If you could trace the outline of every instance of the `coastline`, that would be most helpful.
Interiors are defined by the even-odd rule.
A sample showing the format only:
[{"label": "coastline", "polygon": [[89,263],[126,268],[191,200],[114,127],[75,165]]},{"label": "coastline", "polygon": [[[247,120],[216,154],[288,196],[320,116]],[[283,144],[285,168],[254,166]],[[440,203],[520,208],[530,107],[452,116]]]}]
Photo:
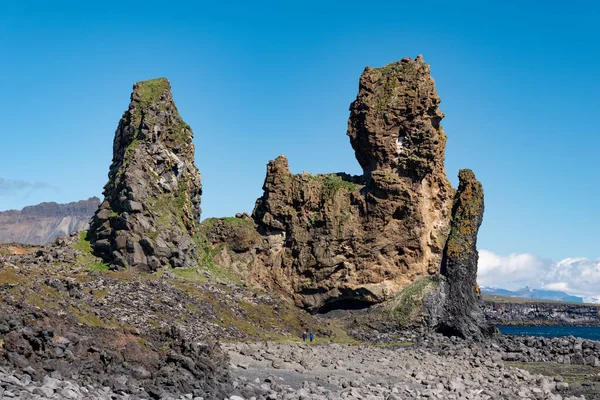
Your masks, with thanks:
[{"label": "coastline", "polygon": [[600,304],[577,303],[509,297],[484,295],[482,307],[487,321],[490,325],[539,326],[600,326]]}]

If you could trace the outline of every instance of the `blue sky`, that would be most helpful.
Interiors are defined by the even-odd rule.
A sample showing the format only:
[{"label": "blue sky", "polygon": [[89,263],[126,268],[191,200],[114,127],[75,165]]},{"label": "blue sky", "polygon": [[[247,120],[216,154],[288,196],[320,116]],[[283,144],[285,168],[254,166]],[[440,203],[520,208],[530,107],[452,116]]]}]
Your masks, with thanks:
[{"label": "blue sky", "polygon": [[353,2],[211,2],[32,2],[1,2],[0,13],[1,94],[0,211],[45,201],[69,202],[101,194],[111,160],[113,135],[135,81],[164,76],[170,79],[178,109],[195,133],[196,162],[204,177],[203,216],[224,216],[251,209],[260,195],[267,162],[282,153],[288,156],[293,171],[361,173],[346,135],[348,107],[356,95],[359,77],[365,66],[378,66],[420,53],[431,66],[446,117],[443,124],[449,138],[446,153],[446,169],[455,186],[458,168],[472,168],[485,187],[486,211],[478,247],[502,255],[527,253],[554,260],[570,257],[599,258],[598,155],[600,140],[598,123],[600,72],[600,6],[591,1],[549,2]]}]

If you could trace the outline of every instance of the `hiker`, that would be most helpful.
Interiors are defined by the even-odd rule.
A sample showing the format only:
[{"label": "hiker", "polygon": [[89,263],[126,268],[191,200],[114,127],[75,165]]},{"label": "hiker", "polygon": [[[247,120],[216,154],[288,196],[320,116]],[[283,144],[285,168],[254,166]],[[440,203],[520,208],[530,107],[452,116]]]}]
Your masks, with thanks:
[{"label": "hiker", "polygon": [[302,338],[305,343],[307,339],[307,334],[306,330],[305,330],[302,335]]},{"label": "hiker", "polygon": [[312,332],[311,331],[309,335],[310,341],[311,342],[313,342],[315,337],[314,333]]}]

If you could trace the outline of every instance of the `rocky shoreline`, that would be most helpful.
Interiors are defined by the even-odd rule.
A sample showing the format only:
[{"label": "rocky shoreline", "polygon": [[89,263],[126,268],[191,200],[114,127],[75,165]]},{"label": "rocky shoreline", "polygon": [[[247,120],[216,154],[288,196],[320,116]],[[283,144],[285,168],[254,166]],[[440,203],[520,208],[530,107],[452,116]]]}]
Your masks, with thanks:
[{"label": "rocky shoreline", "polygon": [[130,399],[162,399],[167,400],[220,398],[233,400],[248,399],[290,400],[311,399],[319,400],[350,399],[392,400],[401,399],[552,399],[557,400],[598,399],[597,390],[590,387],[584,397],[581,387],[573,387],[560,376],[548,376],[513,367],[503,361],[502,343],[528,342],[515,337],[504,337],[498,342],[475,343],[431,335],[406,334],[405,338],[415,342],[385,342],[390,336],[383,337],[379,344],[328,344],[256,342],[226,343],[223,347],[229,358],[229,375],[231,384],[227,394],[223,392],[219,395],[188,393],[174,394],[147,392],[140,388],[137,392],[118,390],[102,385],[83,384],[75,379],[63,379],[57,374],[49,374],[37,380],[26,372],[19,373],[6,367],[0,367],[0,399],[7,399]]},{"label": "rocky shoreline", "polygon": [[[248,400],[545,399],[596,399],[600,343],[571,338],[555,339],[502,337],[485,319],[477,286],[477,236],[484,212],[484,189],[471,170],[460,170],[458,190],[452,189],[444,168],[446,136],[440,123],[444,116],[428,64],[420,56],[363,71],[356,100],[351,104],[347,135],[364,174],[356,178],[345,174],[292,174],[283,155],[268,164],[263,191],[251,216],[201,220],[201,175],[196,166],[192,131],[179,114],[166,78],[135,83],[130,103],[115,131],[112,161],[102,203],[92,219],[89,231],[30,251],[11,249],[0,252],[0,399],[135,399]],[[306,344],[297,339],[307,327],[317,334],[317,343]],[[554,372],[558,366],[569,372],[568,381]],[[532,374],[526,369],[542,365],[547,369]]]}]

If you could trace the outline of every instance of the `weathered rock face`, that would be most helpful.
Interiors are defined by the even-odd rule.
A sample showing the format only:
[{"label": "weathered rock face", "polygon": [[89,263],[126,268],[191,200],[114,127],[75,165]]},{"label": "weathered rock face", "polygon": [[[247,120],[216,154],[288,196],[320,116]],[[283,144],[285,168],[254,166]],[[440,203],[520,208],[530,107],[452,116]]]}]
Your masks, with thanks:
[{"label": "weathered rock face", "polygon": [[416,60],[406,59],[377,69],[367,68],[361,76],[358,96],[351,106],[348,133],[357,158],[364,171],[363,176],[355,177],[341,173],[325,175],[291,175],[286,158],[281,156],[268,164],[263,197],[258,200],[253,215],[268,244],[268,250],[259,255],[261,268],[253,274],[262,284],[283,290],[291,295],[298,305],[313,309],[332,306],[335,301],[358,306],[378,302],[420,277],[439,273],[443,249],[448,233],[453,192],[444,171],[444,150],[446,137],[440,125],[443,114],[438,110],[439,101],[429,67],[420,56]]},{"label": "weathered rock face", "polygon": [[116,131],[113,148],[113,160],[109,173],[109,181],[104,189],[105,198],[92,220],[90,232],[94,252],[116,268],[134,266],[142,270],[154,270],[167,264],[174,267],[197,266],[196,248],[192,239],[200,216],[201,175],[193,163],[194,157],[193,135],[189,126],[181,119],[172,97],[168,80],[161,78],[135,83],[129,108],[123,115]]},{"label": "weathered rock face", "polygon": [[76,232],[88,229],[91,217],[97,209],[100,201],[96,196],[85,200],[63,204],[58,204],[54,202],[47,202],[32,206],[25,207],[21,210],[13,210],[0,212],[0,243],[17,243],[39,245],[53,242],[58,237],[64,237]]},{"label": "weathered rock face", "polygon": [[439,123],[445,115],[438,109],[440,101],[430,74],[430,69],[421,56],[413,60],[406,58],[399,62],[392,63],[380,68],[366,68],[361,77],[358,96],[350,108],[351,113],[348,125],[348,134],[357,159],[368,179],[379,171],[390,171],[402,178],[407,178],[419,184],[424,178],[438,177],[442,186],[449,187],[444,168],[444,155],[446,136]]},{"label": "weathered rock face", "polygon": [[441,266],[441,273],[446,279],[444,287],[446,294],[443,316],[437,329],[444,334],[476,339],[491,335],[493,331],[487,325],[480,305],[481,300],[477,292],[477,284],[476,280],[477,272],[478,252],[476,247],[478,230],[482,222],[484,209],[484,195],[482,186],[471,170],[466,169],[459,172],[459,187],[455,197],[452,213],[451,231],[444,251],[444,255]]}]

